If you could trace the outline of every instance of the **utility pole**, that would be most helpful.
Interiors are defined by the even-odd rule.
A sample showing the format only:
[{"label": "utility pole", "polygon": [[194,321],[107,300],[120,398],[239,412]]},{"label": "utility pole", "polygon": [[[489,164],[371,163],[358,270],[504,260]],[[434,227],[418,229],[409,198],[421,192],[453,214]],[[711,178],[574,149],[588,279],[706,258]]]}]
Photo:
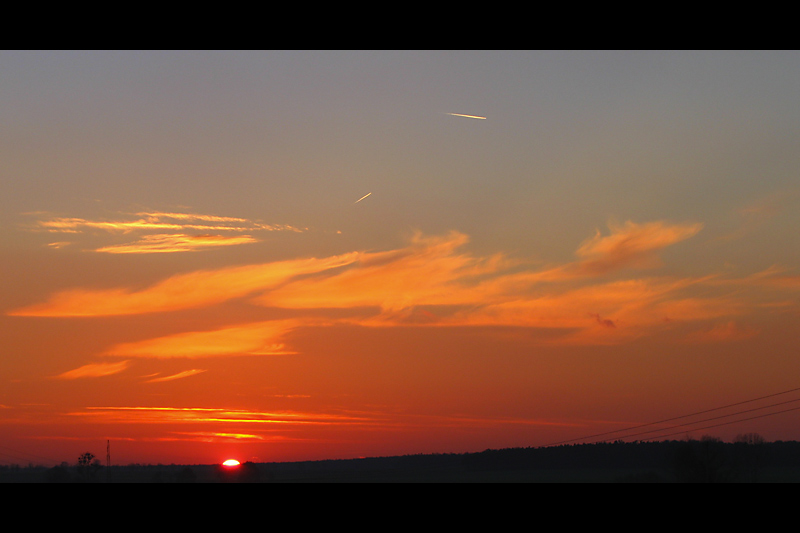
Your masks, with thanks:
[{"label": "utility pole", "polygon": [[110,468],[111,464],[110,455],[110,440],[111,439],[107,440],[107,458],[106,456],[107,463],[106,467],[107,465],[106,474],[107,472],[106,480],[107,484],[110,480]]}]

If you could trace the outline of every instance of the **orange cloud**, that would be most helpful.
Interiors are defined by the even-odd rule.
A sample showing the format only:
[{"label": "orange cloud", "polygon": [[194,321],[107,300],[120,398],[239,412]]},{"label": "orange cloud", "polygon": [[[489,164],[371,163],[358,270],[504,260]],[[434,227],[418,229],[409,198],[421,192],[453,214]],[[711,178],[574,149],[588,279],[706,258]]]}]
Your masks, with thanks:
[{"label": "orange cloud", "polygon": [[203,369],[190,369],[192,370],[183,371],[173,375],[156,378],[148,380],[147,383],[151,383],[160,382],[170,381],[196,375],[207,371]]},{"label": "orange cloud", "polygon": [[[189,213],[146,212],[136,214],[147,218],[145,220],[157,222],[165,218],[179,220],[198,220],[206,222],[210,222],[233,223],[240,224],[239,226],[217,226],[213,229],[229,229],[237,231],[264,230],[267,231],[284,231],[303,232],[306,228],[298,228],[290,225],[282,224],[266,224],[242,218],[234,217],[226,217],[211,215],[205,215]],[[207,226],[197,226],[198,229],[202,229]]]},{"label": "orange cloud", "polygon": [[141,239],[132,243],[101,247],[94,251],[120,254],[127,253],[167,253],[193,251],[210,247],[227,246],[259,242],[249,235],[230,237],[218,235],[157,234],[145,236]]},{"label": "orange cloud", "polygon": [[73,416],[88,417],[103,422],[148,423],[164,423],[185,422],[190,423],[205,422],[268,424],[358,424],[372,422],[371,418],[362,414],[358,415],[289,411],[271,412],[236,409],[196,407],[182,407],[109,406],[105,407],[87,407],[85,411],[79,411],[68,413]]},{"label": "orange cloud", "polygon": [[[277,429],[290,429],[294,426],[356,426],[378,430],[385,429],[392,430],[427,427],[453,428],[466,427],[473,428],[477,427],[494,428],[502,426],[551,426],[566,427],[583,426],[584,422],[564,420],[552,420],[504,417],[494,418],[407,414],[401,415],[394,412],[340,412],[260,411],[241,409],[190,407],[162,407],[123,406],[119,407],[88,407],[83,411],[72,412],[68,415],[90,419],[93,423],[156,424],[160,423],[169,424],[224,424],[226,432],[222,433],[207,430],[198,432],[172,432],[172,434],[210,438],[243,439],[260,439],[252,433],[229,433],[240,424],[248,424],[248,429],[265,428],[271,432]],[[271,433],[266,439],[284,438]]]},{"label": "orange cloud", "polygon": [[[619,281],[573,288],[551,287],[544,291],[529,295],[517,294],[502,301],[459,311],[438,323],[448,325],[483,325],[527,327],[572,330],[576,333],[565,332],[573,342],[600,342],[605,343],[626,341],[639,336],[649,329],[663,325],[666,310],[659,307],[678,298],[682,290],[691,285],[691,281],[664,279],[640,279]],[[566,341],[568,337],[561,336],[558,340]]]},{"label": "orange cloud", "polygon": [[94,363],[85,365],[73,370],[61,374],[54,377],[57,379],[65,379],[69,380],[74,379],[106,376],[118,373],[124,371],[128,366],[129,360],[113,363]]},{"label": "orange cloud", "polygon": [[599,232],[592,238],[581,244],[576,254],[583,259],[576,265],[579,271],[589,274],[601,274],[624,267],[650,267],[659,265],[655,252],[659,250],[693,236],[702,229],[702,224],[694,224],[674,225],[659,221],[645,224],[638,224],[628,221],[622,226],[609,225],[612,231],[610,235],[603,237]]},{"label": "orange cloud", "polygon": [[[262,230],[267,231],[289,231],[300,232],[305,230],[284,224],[271,225],[236,217],[227,217],[189,213],[144,212],[133,215],[140,218],[130,219],[130,215],[122,214],[120,218],[109,220],[93,220],[75,217],[54,217],[37,220],[37,227],[56,232],[77,233],[87,229],[98,229],[113,232],[125,232],[148,230],[169,230],[184,231],[188,229],[206,231],[231,231],[238,232]],[[34,213],[40,215],[44,213]]]},{"label": "orange cloud", "polygon": [[[101,253],[128,254],[161,253],[174,253],[205,250],[222,246],[231,246],[259,242],[251,235],[225,236],[219,233],[243,233],[284,231],[301,232],[307,230],[284,224],[267,224],[242,218],[190,213],[142,212],[131,214],[119,214],[114,219],[96,220],[74,217],[56,217],[40,212],[30,213],[40,219],[29,229],[57,233],[88,234],[88,238],[95,240],[106,234],[117,234],[146,233],[134,242],[94,245],[88,249]],[[71,243],[63,241],[49,244],[52,249],[59,249]]]},{"label": "orange cloud", "polygon": [[159,220],[163,218],[182,220],[198,220],[214,222],[229,222],[244,223],[248,222],[247,219],[236,217],[228,217],[222,216],[187,213],[155,212],[140,212],[135,215],[144,217],[148,220]]},{"label": "orange cloud", "polygon": [[730,297],[709,295],[704,298],[690,297],[692,289],[708,279],[677,279],[662,277],[588,284],[576,287],[572,284],[551,284],[508,293],[496,292],[482,303],[451,308],[410,308],[402,311],[386,310],[373,317],[348,319],[353,323],[375,327],[410,326],[507,326],[546,329],[560,332],[557,336],[548,335],[547,342],[579,344],[614,344],[629,341],[680,322],[706,320],[743,313],[745,308],[742,303]]},{"label": "orange cloud", "polygon": [[480,305],[516,297],[541,283],[563,281],[601,273],[626,265],[641,265],[643,261],[652,261],[657,250],[686,238],[699,231],[699,225],[671,226],[660,222],[640,225],[629,222],[607,237],[597,237],[584,243],[578,250],[581,261],[536,272],[501,273],[515,265],[499,254],[488,258],[478,258],[455,251],[469,241],[467,236],[454,231],[440,238],[416,235],[408,247],[387,252],[353,253],[321,259],[296,260],[178,275],[138,292],[121,289],[97,291],[77,289],[56,294],[48,302],[13,311],[11,315],[42,316],[88,316],[143,313],[205,306],[260,291],[265,294],[253,300],[262,305],[291,308],[347,308],[373,306],[388,310],[398,310],[419,305]]},{"label": "orange cloud", "polygon": [[[641,277],[609,281],[601,276],[628,268],[650,268],[658,264],[658,251],[696,235],[702,224],[628,223],[611,227],[611,235],[591,237],[577,248],[577,261],[536,269],[498,254],[480,258],[461,251],[470,239],[457,231],[440,236],[415,235],[406,247],[382,252],[357,252],[320,259],[313,258],[197,272],[175,276],[141,290],[67,291],[53,295],[49,301],[11,312],[15,315],[42,316],[89,316],[143,313],[202,307],[249,295],[254,303],[269,307],[299,310],[305,314],[296,318],[244,324],[212,331],[188,332],[111,347],[105,355],[163,358],[292,353],[283,347],[286,334],[301,326],[323,327],[338,321],[378,327],[407,326],[510,326],[559,330],[558,341],[603,344],[623,342],[681,321],[697,321],[733,317],[747,310],[739,296],[725,295],[725,284],[717,284],[714,292],[704,291],[701,298],[695,290],[700,283],[711,283],[711,278]],[[350,318],[321,320],[308,314],[312,308],[318,317],[337,309],[351,309]]]},{"label": "orange cloud", "polygon": [[173,434],[189,437],[185,440],[196,440],[202,442],[227,442],[250,441],[262,441],[266,440],[264,436],[250,434],[238,433],[204,432],[176,432]]},{"label": "orange cloud", "polygon": [[[163,358],[193,358],[238,355],[278,355],[292,353],[283,349],[284,345],[280,342],[283,336],[301,323],[296,320],[260,322],[210,331],[188,332],[136,342],[116,345],[108,350],[105,355],[132,357]],[[168,378],[160,378],[152,381],[163,381],[167,379],[177,379],[176,375]],[[201,371],[186,371],[196,373]],[[177,377],[186,377],[184,374]]]},{"label": "orange cloud", "polygon": [[346,269],[331,275],[325,273],[286,284],[255,299],[257,303],[269,306],[292,308],[329,308],[378,307],[389,310],[397,310],[417,305],[449,305],[474,303],[481,292],[471,292],[467,287],[482,276],[495,273],[503,263],[501,255],[479,260],[464,254],[456,254],[455,250],[468,242],[468,237],[456,231],[442,237],[424,237],[417,234],[407,248],[387,252],[363,253]]},{"label": "orange cloud", "polygon": [[409,247],[395,251],[362,255],[346,269],[331,276],[316,276],[284,285],[259,297],[256,301],[264,305],[292,308],[311,308],[375,306],[387,311],[396,311],[418,305],[478,305],[519,298],[543,283],[572,281],[609,272],[624,267],[656,265],[656,251],[695,235],[701,228],[700,224],[674,225],[658,222],[640,225],[629,221],[623,226],[613,228],[612,234],[605,237],[598,236],[583,243],[577,251],[580,261],[537,271],[502,273],[516,264],[499,255],[488,258],[477,258],[464,254],[457,254],[456,250],[468,242],[467,236],[456,232],[440,237],[415,236]]},{"label": "orange cloud", "polygon": [[13,316],[101,316],[149,313],[201,307],[215,304],[271,288],[296,276],[336,268],[351,263],[359,257],[354,253],[320,259],[312,258],[196,272],[174,276],[150,287],[137,291],[122,289],[98,290],[75,289],[57,293],[47,302],[26,307],[8,312]]}]

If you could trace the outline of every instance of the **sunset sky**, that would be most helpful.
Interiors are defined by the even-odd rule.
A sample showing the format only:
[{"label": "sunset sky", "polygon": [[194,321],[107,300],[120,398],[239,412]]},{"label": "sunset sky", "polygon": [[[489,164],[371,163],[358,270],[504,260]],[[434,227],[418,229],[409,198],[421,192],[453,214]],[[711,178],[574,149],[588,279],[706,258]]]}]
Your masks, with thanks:
[{"label": "sunset sky", "polygon": [[[0,67],[0,464],[73,462],[86,450],[103,459],[110,440],[113,463],[211,464],[230,458],[258,462],[477,451],[574,441],[800,388],[800,52],[766,51],[1,51]],[[736,407],[740,415],[661,431],[673,439],[711,435],[730,441],[739,433],[757,432],[768,440],[800,440],[799,391]]]}]

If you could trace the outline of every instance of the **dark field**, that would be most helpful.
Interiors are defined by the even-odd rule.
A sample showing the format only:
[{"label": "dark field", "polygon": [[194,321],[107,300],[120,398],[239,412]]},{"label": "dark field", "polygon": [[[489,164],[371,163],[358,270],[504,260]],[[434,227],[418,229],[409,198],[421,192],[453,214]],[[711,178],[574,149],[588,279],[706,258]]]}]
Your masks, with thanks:
[{"label": "dark field", "polygon": [[329,460],[286,463],[245,463],[235,468],[226,468],[219,465],[135,465],[105,467],[97,463],[89,467],[63,464],[57,467],[31,466],[0,466],[0,482],[11,483],[260,483],[620,483],[668,483],[701,482],[734,483],[791,483],[800,481],[800,443],[795,441],[752,444],[726,443],[711,439],[684,441],[584,444],[542,448],[515,448],[464,454],[436,454],[342,460]]}]

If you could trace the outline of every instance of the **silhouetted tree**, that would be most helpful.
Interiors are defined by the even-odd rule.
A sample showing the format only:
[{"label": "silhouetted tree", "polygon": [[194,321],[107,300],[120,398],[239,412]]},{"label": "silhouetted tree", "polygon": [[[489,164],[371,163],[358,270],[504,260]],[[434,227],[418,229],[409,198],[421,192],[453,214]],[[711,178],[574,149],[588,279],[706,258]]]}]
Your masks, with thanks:
[{"label": "silhouetted tree", "polygon": [[76,468],[77,472],[80,478],[86,481],[92,481],[96,478],[97,474],[102,468],[100,461],[95,458],[94,454],[87,452],[79,456]]}]

